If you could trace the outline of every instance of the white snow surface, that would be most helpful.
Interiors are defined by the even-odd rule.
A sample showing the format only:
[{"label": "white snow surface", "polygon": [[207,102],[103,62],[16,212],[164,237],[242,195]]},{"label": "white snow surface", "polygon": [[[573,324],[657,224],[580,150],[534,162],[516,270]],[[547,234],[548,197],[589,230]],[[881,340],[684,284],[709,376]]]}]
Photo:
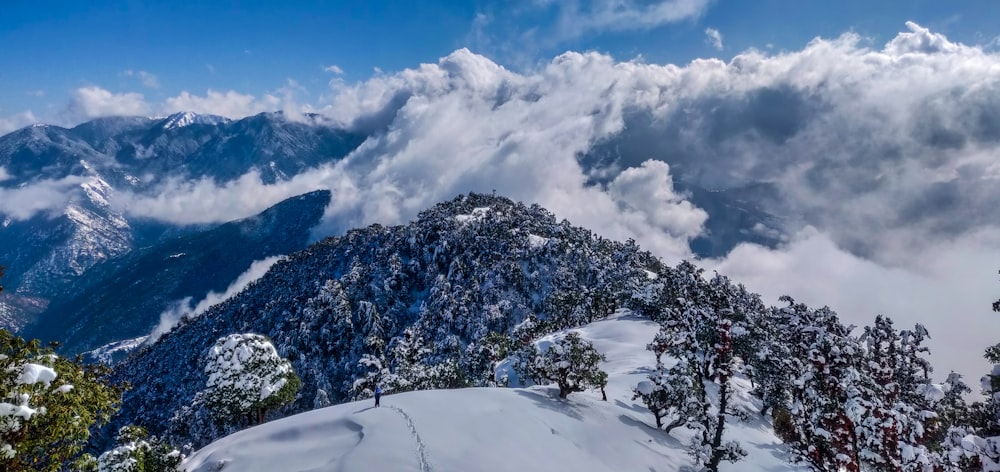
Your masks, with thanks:
[{"label": "white snow surface", "polygon": [[27,363],[22,366],[20,374],[14,383],[19,384],[29,384],[42,383],[47,386],[57,377],[56,371],[49,367],[43,365]]},{"label": "white snow surface", "polygon": [[[654,323],[623,312],[577,330],[610,359],[602,367],[609,373],[608,402],[601,401],[599,391],[576,393],[561,401],[555,386],[538,386],[527,388],[479,388],[412,392],[383,396],[381,408],[374,408],[371,400],[341,404],[281,419],[239,432],[219,440],[192,454],[180,467],[188,472],[231,471],[526,471],[670,471],[697,470],[686,450],[693,432],[679,429],[668,435],[654,428],[654,418],[639,401],[632,401],[632,387],[645,380],[655,356],[644,349],[658,329]],[[750,421],[727,429],[727,439],[739,440],[750,456],[735,464],[723,463],[721,471],[776,471],[802,470],[786,463],[787,454],[767,423],[754,414]],[[750,385],[741,383],[737,402],[754,403],[745,391]]]}]

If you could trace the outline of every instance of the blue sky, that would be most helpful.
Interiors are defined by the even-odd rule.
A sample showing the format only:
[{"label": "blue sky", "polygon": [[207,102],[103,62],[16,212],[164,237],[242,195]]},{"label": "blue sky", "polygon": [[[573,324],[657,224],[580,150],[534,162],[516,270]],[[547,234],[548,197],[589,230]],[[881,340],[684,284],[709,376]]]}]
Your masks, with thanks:
[{"label": "blue sky", "polygon": [[[40,121],[64,112],[75,89],[94,86],[115,93],[141,93],[146,101],[157,102],[185,91],[200,96],[211,90],[257,95],[293,90],[303,101],[315,101],[329,91],[328,82],[335,78],[351,83],[368,79],[379,70],[390,72],[434,61],[463,46],[513,70],[531,70],[567,50],[597,50],[623,60],[641,56],[646,62],[684,64],[702,56],[728,59],[750,47],[773,53],[800,49],[814,37],[833,38],[851,30],[871,40],[871,47],[879,47],[913,21],[964,44],[988,45],[1000,35],[1000,3],[989,1],[827,2],[691,0],[656,2],[641,0],[550,0],[446,2],[429,0],[410,2],[360,1],[219,1],[200,6],[187,2],[95,1],[11,1],[0,6],[0,117],[27,112]],[[720,42],[714,42],[707,30],[718,31]]]}]

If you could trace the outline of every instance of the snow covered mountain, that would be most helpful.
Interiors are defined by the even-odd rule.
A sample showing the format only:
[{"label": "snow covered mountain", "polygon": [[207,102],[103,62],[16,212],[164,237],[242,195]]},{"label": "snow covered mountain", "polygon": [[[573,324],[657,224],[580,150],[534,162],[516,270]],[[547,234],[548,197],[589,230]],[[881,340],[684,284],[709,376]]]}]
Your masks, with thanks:
[{"label": "snow covered mountain", "polygon": [[0,298],[0,326],[17,330],[45,310],[50,301],[63,297],[69,284],[95,264],[152,244],[162,236],[175,237],[186,229],[174,225],[141,220],[128,216],[113,200],[123,192],[142,195],[152,192],[161,184],[177,178],[192,179],[206,178],[225,183],[255,169],[264,181],[271,182],[293,176],[306,169],[341,158],[362,143],[364,136],[314,123],[289,120],[279,113],[266,113],[235,121],[213,116],[181,113],[164,118],[116,117],[95,119],[70,129],[46,125],[31,126],[0,137],[0,192],[12,192],[24,188],[39,189],[0,209],[0,263],[7,267],[4,283],[8,289]]},{"label": "snow covered mountain", "polygon": [[228,432],[199,422],[204,412],[190,412],[197,419],[173,419],[206,382],[201,365],[204,352],[223,334],[252,331],[272,338],[280,353],[290,359],[303,384],[291,411],[311,410],[319,397],[339,402],[351,399],[353,381],[367,371],[357,363],[363,355],[375,352],[390,366],[398,361],[383,349],[395,346],[408,330],[427,343],[420,362],[445,366],[457,375],[422,381],[421,388],[495,384],[486,336],[490,333],[507,333],[530,316],[537,316],[554,328],[574,326],[604,315],[625,302],[629,286],[640,284],[661,267],[659,261],[632,243],[619,243],[600,238],[587,230],[558,221],[546,210],[493,196],[471,194],[435,206],[406,226],[387,227],[375,225],[322,241],[275,264],[262,278],[234,297],[220,303],[198,317],[185,319],[156,343],[139,350],[115,368],[115,378],[132,384],[116,422],[142,424],[155,434],[169,433],[181,442],[199,445]]},{"label": "snow covered mountain", "polygon": [[[697,470],[687,450],[693,432],[679,429],[668,434],[655,428],[652,416],[641,402],[632,399],[632,389],[656,363],[653,355],[644,347],[656,333],[659,325],[622,311],[612,317],[576,329],[610,359],[601,366],[609,374],[608,401],[601,401],[600,392],[581,392],[560,400],[554,387],[506,388],[475,388],[399,393],[385,396],[379,409],[368,399],[328,407],[277,420],[227,436],[195,452],[181,466],[189,472],[205,472],[230,469],[251,472],[283,472],[377,470],[410,471],[460,470],[523,471],[575,470],[580,471]],[[756,414],[728,429],[726,439],[740,441],[750,455],[736,464],[724,464],[721,470],[773,472],[808,469],[791,466],[781,441],[773,435],[769,422]],[[757,412],[761,405],[746,393],[749,384],[743,381],[738,407]]]},{"label": "snow covered mountain", "polygon": [[318,222],[331,198],[330,191],[321,190],[286,200],[255,216],[172,238],[166,238],[154,245],[141,248],[96,264],[69,285],[64,295],[53,301],[37,321],[25,327],[24,336],[61,342],[66,352],[82,352],[112,342],[146,335],[156,326],[162,314],[176,304],[183,305],[176,310],[183,314],[193,309],[184,300],[201,301],[211,292],[222,293],[230,282],[250,267],[253,262],[303,249],[309,241],[310,231]]}]

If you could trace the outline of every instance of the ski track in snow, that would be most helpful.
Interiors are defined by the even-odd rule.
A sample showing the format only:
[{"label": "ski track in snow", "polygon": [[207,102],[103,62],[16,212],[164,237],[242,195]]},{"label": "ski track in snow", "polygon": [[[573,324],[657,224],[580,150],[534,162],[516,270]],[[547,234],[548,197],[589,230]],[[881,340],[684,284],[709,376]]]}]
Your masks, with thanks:
[{"label": "ski track in snow", "polygon": [[416,429],[411,417],[404,411],[400,408],[388,404],[387,407],[399,413],[405,420],[417,445],[417,450],[419,458],[420,468],[421,472],[432,472],[426,456],[426,448]]}]

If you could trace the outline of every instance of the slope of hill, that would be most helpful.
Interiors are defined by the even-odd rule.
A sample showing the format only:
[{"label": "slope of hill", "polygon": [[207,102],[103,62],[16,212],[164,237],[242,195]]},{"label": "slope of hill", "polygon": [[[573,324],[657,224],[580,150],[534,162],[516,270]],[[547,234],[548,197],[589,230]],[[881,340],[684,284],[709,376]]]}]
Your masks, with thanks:
[{"label": "slope of hill", "polygon": [[7,267],[5,282],[9,292],[0,298],[0,325],[16,330],[45,309],[49,301],[62,298],[68,285],[93,265],[156,242],[159,235],[174,235],[179,226],[138,221],[111,202],[123,192],[144,194],[173,179],[209,179],[225,183],[255,169],[266,183],[290,177],[314,166],[339,160],[361,144],[365,136],[315,123],[288,120],[281,113],[266,113],[235,121],[217,117],[183,113],[160,119],[133,117],[100,118],[69,129],[39,124],[0,136],[0,165],[5,179],[0,180],[0,190],[36,188],[37,197],[23,208],[0,210],[0,262]]},{"label": "slope of hill", "polygon": [[272,338],[282,355],[289,358],[302,380],[302,390],[291,411],[312,409],[316,397],[327,396],[334,402],[349,400],[354,381],[368,371],[357,363],[363,355],[374,355],[391,368],[404,360],[392,352],[407,331],[426,346],[419,362],[449,370],[460,375],[429,380],[420,388],[451,387],[457,384],[490,385],[493,377],[489,348],[482,340],[491,333],[507,333],[531,314],[559,326],[578,325],[608,313],[630,293],[627,287],[645,282],[648,269],[656,271],[661,263],[634,244],[609,241],[554,217],[539,206],[526,206],[500,197],[473,194],[437,205],[406,226],[387,227],[375,225],[322,241],[275,264],[264,276],[241,293],[193,319],[187,319],[152,346],[139,350],[115,369],[115,378],[132,384],[116,422],[141,424],[157,434],[168,432],[181,443],[200,445],[227,432],[199,422],[204,412],[189,412],[193,417],[174,416],[205,385],[204,354],[220,335],[252,331]]},{"label": "slope of hill", "polygon": [[[560,401],[556,389],[545,386],[526,388],[480,388],[411,392],[384,396],[381,408],[373,408],[370,400],[342,404],[289,417],[239,432],[208,445],[188,458],[181,467],[190,472],[225,470],[256,471],[317,471],[389,470],[400,471],[473,470],[505,471],[564,470],[594,471],[697,470],[686,450],[691,432],[677,429],[669,435],[653,427],[653,417],[640,402],[632,400],[631,390],[654,364],[653,354],[643,348],[658,330],[657,324],[620,311],[616,316],[576,329],[609,358],[601,367],[609,373],[608,402],[601,401],[599,392],[582,392]],[[750,421],[732,426],[725,437],[740,442],[749,454],[742,462],[722,465],[722,471],[772,471],[799,470],[787,463],[787,457],[766,421],[753,414]],[[745,407],[759,408],[745,393],[748,384],[740,383],[744,390],[740,398]]]},{"label": "slope of hill", "polygon": [[328,190],[320,190],[286,200],[255,216],[163,241],[155,245],[135,250],[92,267],[70,286],[66,295],[50,305],[37,322],[26,326],[24,332],[27,337],[62,341],[64,352],[75,353],[94,348],[110,342],[148,334],[157,323],[160,315],[174,303],[185,299],[202,300],[209,292],[221,292],[254,262],[271,256],[287,254],[304,248],[308,242],[310,231],[319,221],[332,196]]}]

